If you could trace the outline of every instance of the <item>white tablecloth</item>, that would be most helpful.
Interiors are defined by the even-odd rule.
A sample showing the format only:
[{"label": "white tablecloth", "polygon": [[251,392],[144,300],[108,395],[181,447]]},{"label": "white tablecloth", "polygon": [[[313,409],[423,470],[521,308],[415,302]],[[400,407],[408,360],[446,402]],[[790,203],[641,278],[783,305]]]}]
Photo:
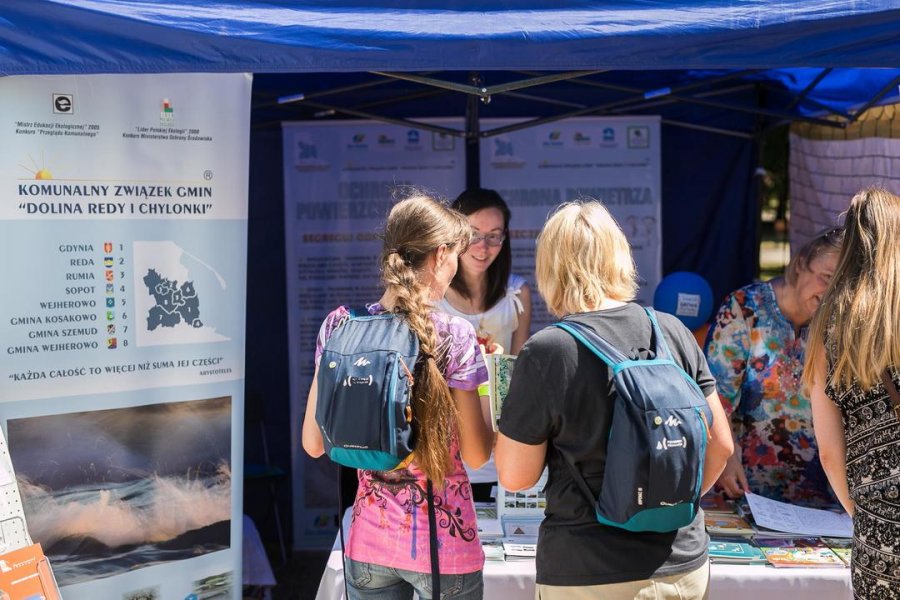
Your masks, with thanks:
[{"label": "white tablecloth", "polygon": [[[850,570],[830,568],[776,568],[764,565],[730,565],[714,564],[711,568],[710,600],[843,600],[852,598],[850,587]],[[531,560],[506,562],[487,561],[484,568],[485,599],[534,600],[535,564]],[[333,551],[329,559],[316,596],[316,600],[338,600],[344,597],[343,571],[340,551]]]},{"label": "white tablecloth", "polygon": [[[714,564],[711,568],[710,600],[851,600],[850,568],[776,568],[766,565],[732,565]],[[522,561],[486,561],[484,569],[485,598],[489,600],[534,600],[535,564],[533,560]],[[339,600],[344,597],[343,565],[337,538],[321,580],[316,600]]]}]

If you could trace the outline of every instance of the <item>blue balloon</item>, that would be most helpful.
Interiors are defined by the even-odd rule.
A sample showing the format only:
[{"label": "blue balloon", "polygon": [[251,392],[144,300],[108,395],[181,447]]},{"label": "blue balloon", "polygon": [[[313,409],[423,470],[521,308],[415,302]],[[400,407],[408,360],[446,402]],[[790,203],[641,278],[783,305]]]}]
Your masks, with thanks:
[{"label": "blue balloon", "polygon": [[679,318],[688,329],[694,330],[707,323],[713,309],[713,296],[712,289],[704,278],[693,272],[680,271],[669,274],[660,281],[654,293],[653,305],[656,310],[672,314]]}]

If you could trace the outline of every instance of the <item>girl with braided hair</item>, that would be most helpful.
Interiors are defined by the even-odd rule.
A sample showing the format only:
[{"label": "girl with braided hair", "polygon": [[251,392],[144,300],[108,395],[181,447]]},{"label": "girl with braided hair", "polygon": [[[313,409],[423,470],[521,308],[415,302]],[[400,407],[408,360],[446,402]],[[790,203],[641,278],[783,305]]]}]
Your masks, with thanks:
[{"label": "girl with braided hair", "polygon": [[[370,314],[392,311],[403,315],[420,340],[420,354],[414,370],[413,422],[417,440],[413,462],[407,467],[389,471],[358,470],[359,482],[346,549],[346,575],[351,598],[411,599],[414,591],[424,600],[432,597],[426,481],[433,481],[442,597],[477,600],[483,596],[482,566],[485,558],[478,538],[471,486],[462,461],[476,469],[490,457],[493,439],[487,404],[477,396],[477,385],[488,378],[473,326],[463,319],[432,310],[435,303],[442,298],[456,272],[459,255],[467,251],[472,229],[463,215],[426,196],[416,196],[395,204],[386,221],[380,273],[385,289],[381,299],[367,307]],[[317,382],[313,379],[302,430],[303,448],[314,458],[324,454],[323,440],[315,420]],[[315,356],[317,367],[326,340],[348,317],[350,309],[341,305],[327,316],[320,329]]]}]

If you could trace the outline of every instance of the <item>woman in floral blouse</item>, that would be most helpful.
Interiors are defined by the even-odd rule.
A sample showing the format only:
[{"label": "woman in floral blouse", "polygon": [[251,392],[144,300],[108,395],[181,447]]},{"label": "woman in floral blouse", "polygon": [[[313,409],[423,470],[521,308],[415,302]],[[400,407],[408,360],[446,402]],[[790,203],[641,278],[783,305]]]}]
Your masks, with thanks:
[{"label": "woman in floral blouse", "polygon": [[726,412],[731,416],[735,439],[735,451],[718,482],[727,495],[736,498],[748,491],[776,500],[811,506],[828,506],[836,503],[819,460],[812,424],[811,403],[801,384],[807,326],[814,314],[835,269],[843,233],[841,229],[832,229],[818,235],[804,245],[791,260],[783,277],[746,286],[730,294],[720,308],[707,338],[705,352]]}]

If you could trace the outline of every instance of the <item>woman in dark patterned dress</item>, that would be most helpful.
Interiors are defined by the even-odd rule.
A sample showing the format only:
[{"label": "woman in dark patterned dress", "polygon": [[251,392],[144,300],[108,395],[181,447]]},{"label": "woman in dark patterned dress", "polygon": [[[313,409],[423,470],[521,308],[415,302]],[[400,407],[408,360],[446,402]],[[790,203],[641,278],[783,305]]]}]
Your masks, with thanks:
[{"label": "woman in dark patterned dress", "polygon": [[821,461],[833,488],[846,510],[853,516],[852,582],[855,599],[875,600],[900,598],[900,420],[900,409],[893,409],[890,387],[900,387],[900,201],[900,197],[880,189],[870,188],[855,195],[846,213],[844,241],[835,273],[815,318],[808,346],[804,381],[810,386],[815,430]]}]

